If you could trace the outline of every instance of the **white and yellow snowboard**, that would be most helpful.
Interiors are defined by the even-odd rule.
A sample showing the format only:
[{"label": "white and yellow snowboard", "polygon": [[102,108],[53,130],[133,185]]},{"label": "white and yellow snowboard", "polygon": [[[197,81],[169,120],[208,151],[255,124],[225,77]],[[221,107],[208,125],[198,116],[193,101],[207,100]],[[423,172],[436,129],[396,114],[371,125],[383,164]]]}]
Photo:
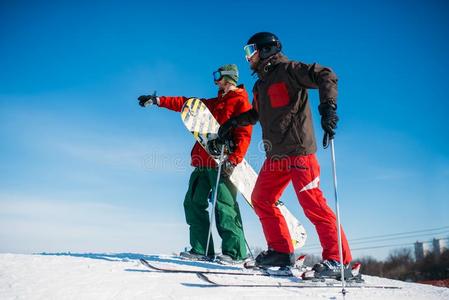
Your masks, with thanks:
[{"label": "white and yellow snowboard", "polygon": [[[205,104],[200,99],[194,98],[190,98],[185,103],[181,111],[181,115],[183,122],[187,128],[194,136],[197,141],[207,150],[207,142],[216,138],[220,126]],[[235,167],[230,177],[230,180],[240,192],[252,208],[251,198],[251,194],[254,188],[258,175],[245,159]],[[304,246],[307,236],[305,229],[301,223],[291,213],[281,201],[278,201],[277,205],[285,219],[291,236],[294,248],[297,249]]]}]

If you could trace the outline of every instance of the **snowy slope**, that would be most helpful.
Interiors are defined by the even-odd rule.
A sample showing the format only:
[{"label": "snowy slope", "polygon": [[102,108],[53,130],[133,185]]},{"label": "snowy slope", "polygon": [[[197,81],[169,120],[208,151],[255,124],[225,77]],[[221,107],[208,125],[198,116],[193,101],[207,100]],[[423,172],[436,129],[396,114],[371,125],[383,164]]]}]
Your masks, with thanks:
[{"label": "snowy slope", "polygon": [[[176,258],[168,256],[147,256],[131,254],[104,255],[98,254],[32,255],[6,254],[0,254],[0,299],[90,299],[94,300],[109,299],[262,299],[283,299],[294,297],[300,299],[343,299],[338,289],[328,289],[264,288],[243,288],[213,287],[201,280],[194,274],[172,274],[153,271],[147,269],[138,262],[137,258],[142,257],[155,261],[170,261],[177,262]],[[391,285],[403,287],[399,290],[351,289],[345,299],[423,299],[427,300],[438,299],[449,299],[449,289],[396,281],[376,277],[364,276],[367,284]],[[192,263],[198,265],[202,263]]]}]

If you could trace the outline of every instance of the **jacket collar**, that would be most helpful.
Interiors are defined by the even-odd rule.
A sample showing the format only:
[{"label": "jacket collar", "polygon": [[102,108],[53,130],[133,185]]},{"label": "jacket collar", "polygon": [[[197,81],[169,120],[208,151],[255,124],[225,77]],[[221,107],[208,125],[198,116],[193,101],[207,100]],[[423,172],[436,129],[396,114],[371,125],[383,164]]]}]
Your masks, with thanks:
[{"label": "jacket collar", "polygon": [[246,91],[243,84],[241,84],[237,86],[237,89],[229,91],[229,92],[224,95],[224,91],[222,90],[221,89],[218,93],[218,99],[220,100],[224,98],[233,97],[233,96],[242,95],[246,93]]},{"label": "jacket collar", "polygon": [[259,78],[263,78],[275,68],[279,63],[288,61],[287,57],[281,53],[278,53],[274,55],[261,61],[260,62],[257,67],[253,74],[256,72]]}]

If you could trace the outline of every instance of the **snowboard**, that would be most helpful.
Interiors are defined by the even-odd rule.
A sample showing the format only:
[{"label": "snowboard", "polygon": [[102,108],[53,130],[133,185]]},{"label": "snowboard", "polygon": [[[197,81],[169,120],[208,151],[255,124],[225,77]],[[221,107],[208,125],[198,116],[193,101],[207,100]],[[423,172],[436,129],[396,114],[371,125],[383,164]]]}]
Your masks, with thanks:
[{"label": "snowboard", "polygon": [[[199,98],[189,98],[184,104],[181,111],[181,117],[183,122],[186,127],[193,135],[196,140],[207,152],[207,145],[208,141],[215,139],[218,135],[219,124],[207,107]],[[248,204],[252,207],[251,198],[251,194],[255,186],[258,175],[245,159],[234,168],[233,172],[229,178],[232,184],[236,187]],[[298,249],[304,246],[307,236],[305,229],[295,216],[288,210],[282,201],[278,201],[276,204],[283,216],[287,224],[294,248]],[[218,158],[214,159],[218,164]]]}]

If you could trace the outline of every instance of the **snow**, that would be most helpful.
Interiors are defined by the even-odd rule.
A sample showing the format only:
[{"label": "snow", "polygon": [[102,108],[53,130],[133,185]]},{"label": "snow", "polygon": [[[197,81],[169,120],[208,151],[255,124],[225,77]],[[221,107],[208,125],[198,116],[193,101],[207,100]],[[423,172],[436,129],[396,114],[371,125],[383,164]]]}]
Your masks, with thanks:
[{"label": "snow", "polygon": [[[269,287],[244,288],[228,287],[215,287],[203,281],[193,274],[164,273],[150,270],[139,263],[138,258],[143,257],[151,261],[170,261],[175,264],[179,262],[174,256],[126,254],[67,254],[28,255],[20,254],[0,254],[0,300],[19,299],[93,299],[97,300],[106,299],[257,299],[283,299],[294,297],[300,299],[343,299],[343,295],[336,288],[308,289]],[[449,289],[413,283],[408,283],[370,276],[364,276],[367,284],[397,286],[403,288],[398,290],[372,289],[351,289],[345,299],[382,299],[424,299],[428,300],[437,299],[449,299]],[[198,268],[202,265],[198,262],[188,262]]]}]

